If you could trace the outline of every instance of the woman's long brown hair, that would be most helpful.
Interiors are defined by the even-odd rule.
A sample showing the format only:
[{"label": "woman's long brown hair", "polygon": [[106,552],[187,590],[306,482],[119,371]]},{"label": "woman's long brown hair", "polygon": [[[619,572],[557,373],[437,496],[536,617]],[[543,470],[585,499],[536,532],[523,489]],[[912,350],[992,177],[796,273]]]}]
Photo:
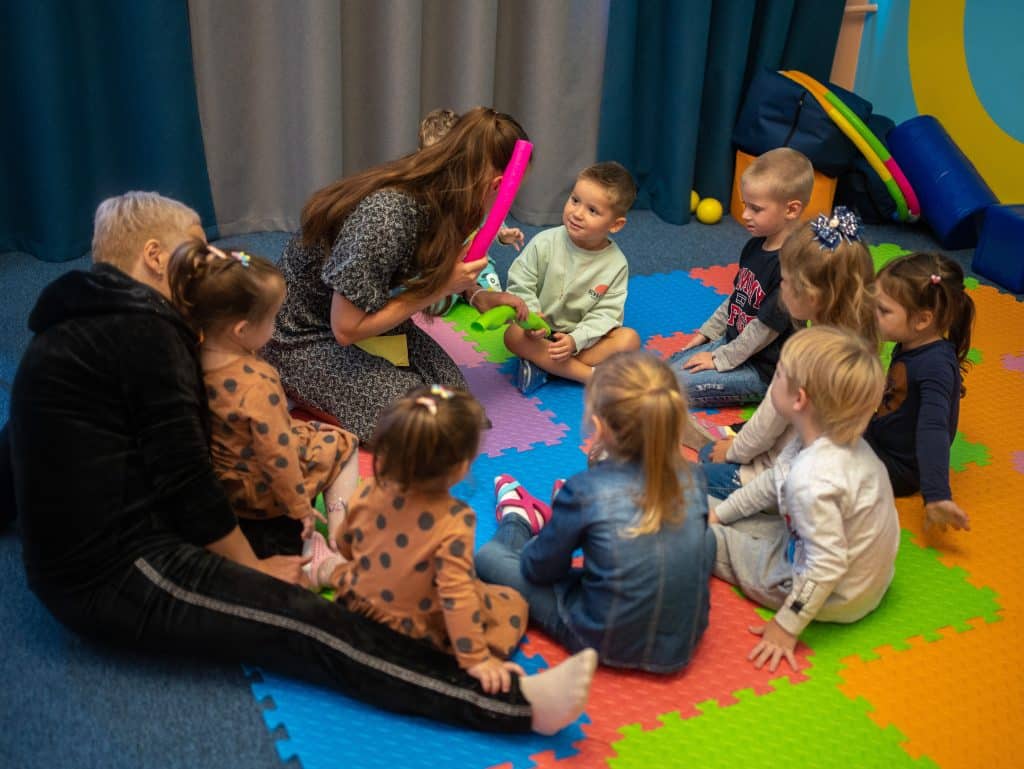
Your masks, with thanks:
[{"label": "woman's long brown hair", "polygon": [[466,112],[447,135],[433,145],[393,161],[340,180],[316,192],[307,202],[302,212],[301,230],[304,243],[310,247],[319,246],[329,251],[347,217],[362,200],[375,191],[387,188],[399,189],[414,197],[427,211],[427,229],[418,242],[415,254],[417,274],[405,282],[406,289],[414,296],[428,296],[444,285],[463,248],[464,241],[483,219],[488,186],[501,174],[511,158],[515,141],[528,138],[525,131],[512,117],[489,108],[478,107]]}]

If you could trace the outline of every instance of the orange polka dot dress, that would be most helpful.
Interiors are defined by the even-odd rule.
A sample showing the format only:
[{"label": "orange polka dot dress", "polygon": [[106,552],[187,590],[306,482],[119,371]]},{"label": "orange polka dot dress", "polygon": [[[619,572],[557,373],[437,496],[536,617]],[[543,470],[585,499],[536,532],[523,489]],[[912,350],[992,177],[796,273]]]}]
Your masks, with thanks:
[{"label": "orange polka dot dress", "polygon": [[297,519],[309,515],[313,498],[337,477],[344,462],[357,448],[355,436],[337,427],[323,423],[292,420],[288,410],[286,398],[275,369],[257,356],[245,356],[203,373],[212,419],[211,452],[216,473],[224,486],[236,515],[248,518],[271,518],[286,515]]},{"label": "orange polka dot dress", "polygon": [[440,649],[454,654],[463,670],[490,659],[491,655],[504,659],[512,654],[526,629],[529,609],[520,593],[509,587],[486,584],[476,578],[473,560],[476,516],[469,506],[446,493],[427,496],[413,492],[404,494],[390,487],[368,482],[353,498],[339,541],[340,553],[349,560],[336,569],[331,580],[337,588],[337,601],[407,636],[425,640]]}]

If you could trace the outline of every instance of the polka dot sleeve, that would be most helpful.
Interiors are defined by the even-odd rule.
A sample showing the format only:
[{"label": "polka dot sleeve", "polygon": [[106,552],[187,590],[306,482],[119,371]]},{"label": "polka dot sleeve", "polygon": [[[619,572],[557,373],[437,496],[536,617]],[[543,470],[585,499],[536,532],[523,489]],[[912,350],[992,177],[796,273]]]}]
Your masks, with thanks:
[{"label": "polka dot sleeve", "polygon": [[304,480],[298,448],[297,431],[294,430],[283,391],[276,380],[259,380],[247,391],[245,407],[250,417],[250,430],[255,459],[277,498],[287,506],[289,517],[300,518],[310,515],[312,491],[305,488]]},{"label": "polka dot sleeve", "polygon": [[451,528],[442,539],[435,553],[436,581],[448,635],[455,655],[461,668],[467,669],[487,660],[491,656],[484,635],[482,611],[473,578],[474,571],[472,556],[475,537],[474,528],[460,526]]}]

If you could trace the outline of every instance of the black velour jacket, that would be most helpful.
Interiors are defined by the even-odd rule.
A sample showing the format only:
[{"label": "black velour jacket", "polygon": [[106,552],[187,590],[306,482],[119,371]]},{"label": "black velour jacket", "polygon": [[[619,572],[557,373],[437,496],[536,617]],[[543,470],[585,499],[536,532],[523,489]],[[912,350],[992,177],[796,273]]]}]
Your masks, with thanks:
[{"label": "black velour jacket", "polygon": [[209,454],[207,405],[197,355],[197,339],[181,316],[160,294],[109,265],[99,263],[89,272],[73,271],[46,286],[28,320],[34,335],[21,361],[13,386],[9,422],[14,486],[29,584],[73,589],[101,582],[141,555],[184,541],[200,546],[221,539],[237,524],[214,472]]}]

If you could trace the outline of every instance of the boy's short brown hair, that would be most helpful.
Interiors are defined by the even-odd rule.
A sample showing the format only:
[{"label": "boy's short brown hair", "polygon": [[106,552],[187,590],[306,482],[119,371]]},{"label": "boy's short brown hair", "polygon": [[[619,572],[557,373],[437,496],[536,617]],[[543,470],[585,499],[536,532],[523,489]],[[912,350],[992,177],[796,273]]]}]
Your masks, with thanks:
[{"label": "boy's short brown hair", "polygon": [[797,199],[804,207],[809,203],[814,182],[814,172],[813,165],[803,153],[789,147],[782,147],[765,152],[754,159],[741,176],[742,182],[756,184],[775,200],[782,203]]},{"label": "boy's short brown hair", "polygon": [[630,172],[618,162],[608,161],[595,164],[584,169],[578,174],[578,179],[588,179],[600,185],[607,191],[616,214],[623,215],[630,209],[635,201],[637,193],[637,186]]},{"label": "boy's short brown hair", "polygon": [[458,114],[447,108],[438,108],[429,112],[422,120],[419,127],[418,140],[420,149],[433,145],[448,134],[459,118]]},{"label": "boy's short brown hair", "polygon": [[863,339],[849,331],[828,325],[817,325],[797,331],[783,346],[778,363],[791,388],[804,388],[825,435],[838,445],[851,445],[858,440],[881,402],[885,379],[878,353]]}]

